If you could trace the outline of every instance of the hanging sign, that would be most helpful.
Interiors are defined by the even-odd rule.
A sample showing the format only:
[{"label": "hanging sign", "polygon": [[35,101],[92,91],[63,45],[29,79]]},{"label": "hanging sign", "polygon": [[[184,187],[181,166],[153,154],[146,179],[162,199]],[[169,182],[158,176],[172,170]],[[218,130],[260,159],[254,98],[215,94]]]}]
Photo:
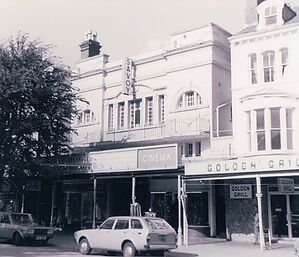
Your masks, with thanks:
[{"label": "hanging sign", "polygon": [[123,68],[123,72],[122,89],[122,93],[128,95],[132,94],[133,90],[133,60],[127,57],[124,60],[122,67]]},{"label": "hanging sign", "polygon": [[287,193],[288,192],[293,192],[295,191],[294,186],[294,179],[280,178],[278,178],[278,191],[281,192]]},{"label": "hanging sign", "polygon": [[252,198],[252,188],[251,184],[233,184],[235,185],[230,185],[230,198],[233,199],[248,199]]}]

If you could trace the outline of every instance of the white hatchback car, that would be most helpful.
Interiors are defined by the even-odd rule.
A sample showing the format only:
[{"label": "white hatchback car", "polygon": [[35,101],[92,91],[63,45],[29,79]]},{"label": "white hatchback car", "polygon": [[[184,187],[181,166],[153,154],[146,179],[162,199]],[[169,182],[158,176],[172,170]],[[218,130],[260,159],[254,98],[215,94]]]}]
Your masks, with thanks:
[{"label": "white hatchback car", "polygon": [[138,253],[147,252],[151,252],[163,256],[165,251],[177,248],[176,242],[177,236],[175,230],[164,220],[160,218],[152,217],[118,216],[120,217],[110,217],[105,221],[96,229],[90,229],[80,230],[74,233],[75,240],[79,246],[79,249],[82,254],[87,255],[91,252],[92,249],[99,249],[114,252],[123,252],[123,256],[127,257],[131,257]]}]

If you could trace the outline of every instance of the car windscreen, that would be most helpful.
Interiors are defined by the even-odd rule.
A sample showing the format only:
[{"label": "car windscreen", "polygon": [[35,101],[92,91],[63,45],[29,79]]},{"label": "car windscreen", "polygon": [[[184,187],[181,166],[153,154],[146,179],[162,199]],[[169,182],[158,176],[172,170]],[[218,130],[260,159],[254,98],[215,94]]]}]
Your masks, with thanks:
[{"label": "car windscreen", "polygon": [[166,230],[170,229],[170,227],[168,223],[161,219],[147,218],[144,219],[148,227],[153,230]]},{"label": "car windscreen", "polygon": [[32,225],[34,223],[33,220],[32,216],[27,214],[11,214],[12,223],[14,224],[25,225]]}]

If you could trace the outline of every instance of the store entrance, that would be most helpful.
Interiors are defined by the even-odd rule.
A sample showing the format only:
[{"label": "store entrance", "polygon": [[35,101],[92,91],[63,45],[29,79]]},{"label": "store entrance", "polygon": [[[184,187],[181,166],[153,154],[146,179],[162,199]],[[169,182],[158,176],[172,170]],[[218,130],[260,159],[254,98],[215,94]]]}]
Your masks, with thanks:
[{"label": "store entrance", "polygon": [[272,229],[273,236],[282,238],[285,237],[293,238],[294,237],[299,237],[299,194],[293,193],[291,194],[270,194],[270,222]]}]

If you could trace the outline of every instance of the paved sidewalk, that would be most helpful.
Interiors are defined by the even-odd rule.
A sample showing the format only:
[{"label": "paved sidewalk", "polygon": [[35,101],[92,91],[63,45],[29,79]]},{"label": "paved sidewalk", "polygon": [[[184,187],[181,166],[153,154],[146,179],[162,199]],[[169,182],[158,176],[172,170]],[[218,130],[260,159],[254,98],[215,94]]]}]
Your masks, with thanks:
[{"label": "paved sidewalk", "polygon": [[[249,242],[225,241],[216,240],[211,242],[197,245],[181,246],[174,250],[165,254],[165,257],[295,257],[294,252],[294,242],[286,241],[280,241],[279,243],[273,244],[273,248],[265,251],[260,250],[259,246],[253,244]],[[56,232],[54,238],[49,241],[49,245],[53,245],[64,250],[73,251],[77,252],[78,250],[77,246],[73,238],[73,233]]]}]

